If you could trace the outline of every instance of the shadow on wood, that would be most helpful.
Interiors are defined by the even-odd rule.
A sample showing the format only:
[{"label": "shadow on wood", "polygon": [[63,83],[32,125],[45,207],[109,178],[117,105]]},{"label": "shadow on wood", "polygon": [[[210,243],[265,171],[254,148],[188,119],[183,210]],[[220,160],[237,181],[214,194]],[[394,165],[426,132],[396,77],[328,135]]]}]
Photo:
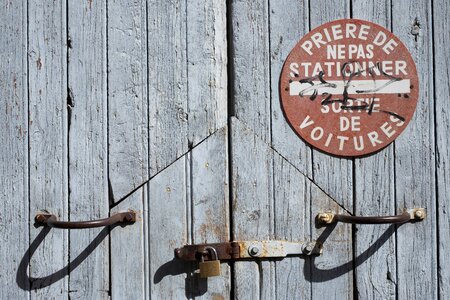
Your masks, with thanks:
[{"label": "shadow on wood", "polygon": [[[40,233],[35,238],[21,260],[16,275],[16,282],[19,287],[24,290],[34,290],[46,287],[58,281],[66,276],[80,265],[97,247],[108,235],[112,229],[120,225],[112,225],[101,230],[100,232],[86,248],[73,260],[66,266],[58,271],[54,272],[54,273],[44,277],[39,277],[35,278],[28,275],[28,268],[30,260],[33,255],[50,231],[51,227],[44,227]],[[63,251],[68,251],[68,249],[60,249]]]},{"label": "shadow on wood", "polygon": [[185,286],[186,297],[191,298],[203,295],[207,292],[208,288],[208,278],[200,278],[200,274],[195,272],[197,268],[197,262],[189,262],[183,261],[175,258],[167,262],[158,268],[155,273],[153,279],[153,284],[157,284],[162,281],[164,277],[169,276],[176,276],[181,274],[186,273]]},{"label": "shadow on wood", "polygon": [[[314,262],[316,257],[312,256],[310,258],[310,263],[305,264],[304,273],[306,280],[313,282],[323,282],[331,280],[341,276],[355,269],[363,263],[381,248],[381,247],[396,231],[397,228],[404,224],[399,225],[391,224],[386,230],[373,244],[353,260],[331,269],[318,269]],[[337,224],[333,224],[332,226],[328,226],[318,238],[317,240],[326,246],[326,240],[335,228]],[[333,249],[329,249],[328,251],[333,251]]]}]

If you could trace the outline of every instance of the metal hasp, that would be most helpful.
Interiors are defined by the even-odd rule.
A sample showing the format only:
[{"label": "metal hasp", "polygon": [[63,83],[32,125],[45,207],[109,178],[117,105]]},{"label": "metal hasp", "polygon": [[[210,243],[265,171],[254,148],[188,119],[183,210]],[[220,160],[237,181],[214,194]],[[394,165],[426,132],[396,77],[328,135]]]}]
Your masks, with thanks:
[{"label": "metal hasp", "polygon": [[40,213],[36,214],[35,220],[38,224],[47,226],[55,228],[68,229],[79,229],[99,227],[107,226],[117,224],[123,224],[125,225],[133,223],[136,221],[136,212],[131,211],[114,214],[108,218],[86,221],[58,221],[56,216],[52,214],[44,213]]},{"label": "metal hasp", "polygon": [[212,258],[208,257],[201,258],[202,256],[208,248],[214,248],[216,251],[218,260],[238,260],[254,258],[264,259],[269,258],[282,258],[287,256],[310,255],[320,255],[323,250],[322,244],[318,242],[294,242],[271,240],[266,241],[238,241],[219,243],[208,244],[186,245],[180,248],[175,249],[175,258],[187,261],[199,261],[203,259],[207,260]]},{"label": "metal hasp", "polygon": [[426,212],[424,208],[415,208],[403,212],[402,214],[394,216],[353,216],[338,214],[334,214],[329,212],[323,213],[319,213],[317,216],[317,220],[319,224],[324,225],[332,224],[338,222],[357,224],[387,224],[391,223],[400,224],[408,222],[417,221],[422,221],[426,216]]}]

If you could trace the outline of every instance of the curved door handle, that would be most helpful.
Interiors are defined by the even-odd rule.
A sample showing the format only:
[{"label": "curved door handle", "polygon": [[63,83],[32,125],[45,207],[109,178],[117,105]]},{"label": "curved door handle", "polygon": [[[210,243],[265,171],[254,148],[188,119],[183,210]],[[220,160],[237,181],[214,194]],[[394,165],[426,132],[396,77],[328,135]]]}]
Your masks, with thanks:
[{"label": "curved door handle", "polygon": [[35,218],[36,223],[47,226],[55,228],[68,229],[78,229],[100,227],[112,225],[119,223],[134,223],[136,220],[136,212],[132,211],[116,213],[108,218],[86,221],[58,221],[56,216],[52,214],[44,213],[38,213]]},{"label": "curved door handle", "polygon": [[352,216],[339,214],[327,213],[319,213],[317,216],[317,220],[319,224],[324,225],[330,224],[338,222],[357,224],[384,224],[393,223],[400,224],[405,223],[411,221],[420,221],[424,219],[426,215],[425,209],[421,208],[417,208],[407,211],[406,211],[399,215],[393,216]]}]

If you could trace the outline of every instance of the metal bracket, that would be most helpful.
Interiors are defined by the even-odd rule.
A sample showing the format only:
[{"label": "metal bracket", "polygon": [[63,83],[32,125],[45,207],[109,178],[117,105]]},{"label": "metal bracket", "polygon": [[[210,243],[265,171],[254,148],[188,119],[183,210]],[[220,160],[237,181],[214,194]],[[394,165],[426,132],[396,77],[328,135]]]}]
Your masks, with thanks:
[{"label": "metal bracket", "polygon": [[[180,248],[175,249],[175,257],[182,260],[189,261],[199,261],[206,251],[207,246],[215,249],[219,260],[232,260],[251,259],[282,258],[288,256],[311,255],[320,255],[324,249],[320,242],[294,242],[275,240],[269,240],[267,241],[238,241],[219,243],[208,244],[186,245]],[[209,260],[209,257],[202,257],[206,260]]]}]

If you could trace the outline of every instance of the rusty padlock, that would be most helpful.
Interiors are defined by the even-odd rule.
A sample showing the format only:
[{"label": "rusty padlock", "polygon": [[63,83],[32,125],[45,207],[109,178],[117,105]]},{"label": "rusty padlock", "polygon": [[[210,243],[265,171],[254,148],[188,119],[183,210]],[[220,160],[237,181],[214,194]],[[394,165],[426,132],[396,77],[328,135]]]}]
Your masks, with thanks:
[{"label": "rusty padlock", "polygon": [[211,258],[212,259],[208,261],[204,261],[204,257],[205,256],[201,255],[201,259],[199,263],[200,275],[201,278],[204,278],[216,276],[220,276],[221,274],[221,268],[216,249],[212,247],[205,247],[206,252],[207,251]]}]

